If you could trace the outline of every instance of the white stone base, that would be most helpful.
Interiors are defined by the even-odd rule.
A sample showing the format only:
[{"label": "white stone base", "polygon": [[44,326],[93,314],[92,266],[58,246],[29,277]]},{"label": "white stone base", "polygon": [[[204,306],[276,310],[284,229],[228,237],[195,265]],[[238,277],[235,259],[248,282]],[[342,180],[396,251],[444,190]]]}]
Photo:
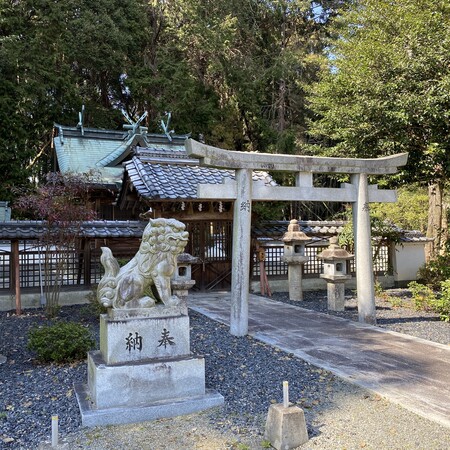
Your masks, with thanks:
[{"label": "white stone base", "polygon": [[97,408],[132,407],[150,404],[157,401],[175,399],[201,395],[205,394],[205,365],[204,358],[190,355],[180,358],[156,359],[119,364],[106,365],[100,351],[90,351],[88,355],[88,383],[90,400]]},{"label": "white stone base", "polygon": [[[91,426],[113,424],[132,423],[187,414],[223,404],[223,397],[217,393],[205,392],[205,361],[203,357],[192,355],[190,351],[189,317],[180,311],[175,311],[176,315],[164,314],[160,316],[146,315],[139,317],[140,311],[127,311],[117,310],[108,315],[100,315],[100,350],[88,352],[88,385],[77,384],[75,388],[84,426]],[[163,308],[163,314],[168,308]]]},{"label": "white stone base", "polygon": [[74,387],[81,413],[83,426],[88,427],[113,425],[142,422],[194,413],[207,409],[223,405],[224,401],[223,396],[214,391],[207,390],[204,394],[191,397],[157,401],[149,404],[131,407],[120,407],[99,409],[95,407],[89,399],[90,394],[87,384],[75,383]]},{"label": "white stone base", "polygon": [[[114,364],[138,361],[143,361],[154,358],[168,358],[186,355],[190,355],[189,317],[185,315],[162,317],[133,317],[121,319],[112,319],[105,314],[100,316],[100,349],[106,364]],[[136,337],[140,338],[140,345],[129,346],[126,339],[132,339],[128,342],[136,342]],[[164,343],[164,333],[169,337]]]}]

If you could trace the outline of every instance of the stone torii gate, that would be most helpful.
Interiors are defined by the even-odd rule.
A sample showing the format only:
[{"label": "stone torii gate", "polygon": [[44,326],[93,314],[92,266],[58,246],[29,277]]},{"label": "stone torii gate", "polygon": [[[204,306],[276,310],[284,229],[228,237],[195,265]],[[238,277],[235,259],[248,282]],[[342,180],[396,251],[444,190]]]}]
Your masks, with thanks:
[{"label": "stone torii gate", "polygon": [[[369,202],[394,202],[398,199],[395,190],[379,190],[376,185],[368,185],[368,175],[393,174],[407,162],[408,153],[373,159],[335,158],[242,152],[226,150],[212,147],[188,138],[185,145],[188,155],[199,158],[202,165],[235,170],[235,181],[227,182],[222,185],[198,185],[198,198],[234,201],[233,228],[231,307],[230,332],[236,336],[245,336],[248,332],[248,312],[250,256],[251,215],[252,201],[327,201],[351,203],[355,236],[357,292],[359,321],[375,325],[376,321]],[[296,187],[265,186],[263,182],[252,182],[252,170],[277,171],[287,171],[296,173]],[[336,173],[351,174],[351,183],[343,183],[340,188],[313,187],[313,173]]]}]

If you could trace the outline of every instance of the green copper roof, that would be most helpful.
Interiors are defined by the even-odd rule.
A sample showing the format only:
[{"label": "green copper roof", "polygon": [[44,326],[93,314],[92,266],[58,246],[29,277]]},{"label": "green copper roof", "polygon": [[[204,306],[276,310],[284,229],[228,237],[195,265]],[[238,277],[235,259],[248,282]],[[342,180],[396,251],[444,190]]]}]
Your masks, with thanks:
[{"label": "green copper roof", "polygon": [[134,134],[132,131],[123,131],[105,130],[77,127],[68,127],[55,124],[57,134],[54,139],[54,143],[59,169],[62,173],[72,172],[77,173],[85,173],[91,170],[98,172],[103,183],[108,184],[121,184],[123,170],[122,163],[130,159],[133,148],[137,145],[145,147],[155,144],[163,149],[172,148],[177,145],[183,145],[186,136],[172,136],[172,142],[165,135],[151,134],[139,127]]}]

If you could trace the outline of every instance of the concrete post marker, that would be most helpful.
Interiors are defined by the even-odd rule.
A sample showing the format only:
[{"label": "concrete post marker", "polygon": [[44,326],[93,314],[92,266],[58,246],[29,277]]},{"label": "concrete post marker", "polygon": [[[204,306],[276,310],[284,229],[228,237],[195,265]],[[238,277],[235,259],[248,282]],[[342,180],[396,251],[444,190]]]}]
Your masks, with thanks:
[{"label": "concrete post marker", "polygon": [[309,438],[308,437],[305,418],[303,410],[296,406],[292,406],[286,407],[282,404],[272,404],[269,408],[264,437],[268,440],[275,449],[280,450],[288,450],[293,449],[307,442]]}]

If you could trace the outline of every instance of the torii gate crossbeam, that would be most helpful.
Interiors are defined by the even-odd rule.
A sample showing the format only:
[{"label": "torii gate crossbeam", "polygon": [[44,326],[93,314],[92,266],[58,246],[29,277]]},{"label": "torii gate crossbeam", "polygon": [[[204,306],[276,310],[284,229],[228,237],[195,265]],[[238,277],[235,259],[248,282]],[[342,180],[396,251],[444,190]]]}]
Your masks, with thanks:
[{"label": "torii gate crossbeam", "polygon": [[[198,197],[203,199],[234,200],[233,231],[232,279],[230,330],[231,334],[242,337],[248,333],[248,309],[251,223],[252,200],[265,201],[327,201],[352,203],[356,247],[357,287],[359,322],[376,323],[370,220],[368,203],[373,202],[396,202],[396,191],[388,190],[378,190],[376,185],[368,186],[368,174],[392,174],[397,172],[399,167],[406,164],[408,153],[373,159],[332,158],[305,156],[281,155],[231,151],[212,147],[188,138],[185,145],[188,154],[200,159],[200,164],[219,168],[236,169],[235,181],[219,185],[198,185]],[[290,171],[296,173],[296,187],[267,186],[252,181],[252,170]],[[344,184],[339,188],[321,188],[313,186],[313,173],[342,173],[351,175],[351,184]]]}]

